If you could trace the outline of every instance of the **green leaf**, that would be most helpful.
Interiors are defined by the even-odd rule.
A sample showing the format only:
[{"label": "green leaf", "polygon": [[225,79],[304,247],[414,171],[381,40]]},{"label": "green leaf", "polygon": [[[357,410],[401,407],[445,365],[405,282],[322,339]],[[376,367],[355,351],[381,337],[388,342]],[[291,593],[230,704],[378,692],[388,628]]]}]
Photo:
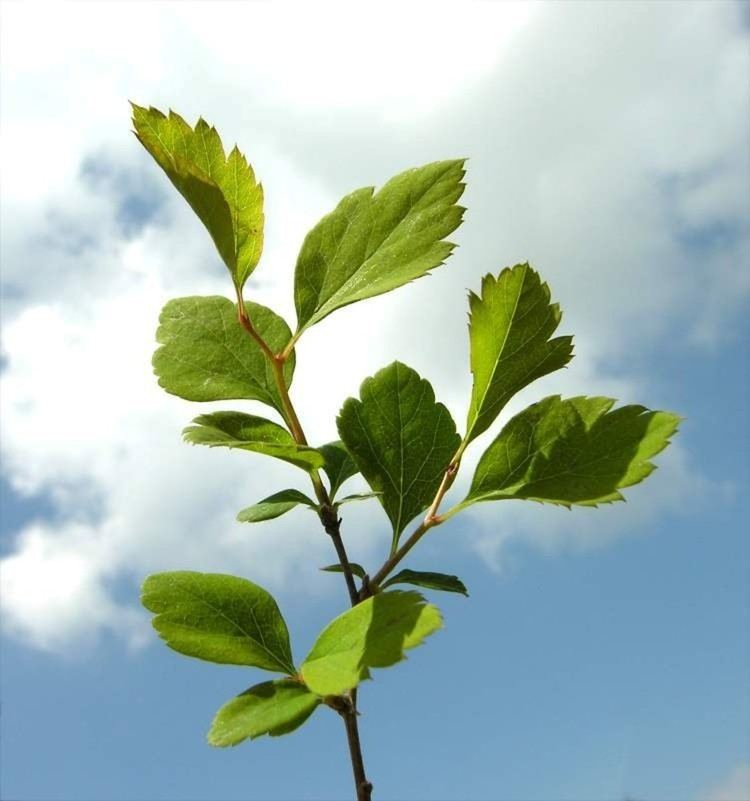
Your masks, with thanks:
[{"label": "green leaf", "polygon": [[445,406],[436,402],[432,387],[413,370],[401,363],[396,362],[364,381],[360,391],[361,400],[350,398],[345,402],[337,420],[339,433],[373,492],[379,493],[379,499],[392,524],[395,541],[410,521],[429,506],[440,484],[444,473],[460,443],[453,420]]},{"label": "green leaf", "polygon": [[470,330],[471,368],[474,378],[471,402],[468,415],[466,443],[470,442],[489,427],[513,395],[538,378],[565,366],[572,357],[572,337],[566,336],[550,339],[560,322],[561,314],[558,304],[551,304],[549,287],[527,263],[503,270],[497,278],[487,274],[483,279],[481,297],[470,293]]},{"label": "green leaf", "polygon": [[[366,576],[366,572],[363,566],[354,562],[349,562],[349,564],[352,574],[362,579]],[[342,565],[337,563],[319,569],[325,572],[343,573],[343,569]]]},{"label": "green leaf", "polygon": [[318,451],[307,446],[298,445],[288,431],[281,426],[263,418],[239,412],[229,411],[220,411],[196,417],[193,421],[195,425],[183,429],[183,437],[186,442],[214,447],[237,448],[256,452],[283,460],[308,471],[322,467],[324,459]]},{"label": "green leaf", "polygon": [[242,510],[237,515],[237,521],[242,522],[255,523],[277,518],[301,504],[317,509],[317,505],[312,499],[295,489],[286,489],[270,496],[253,505]]},{"label": "green leaf", "polygon": [[332,500],[343,483],[349,478],[355,475],[359,472],[355,463],[342,441],[338,440],[324,445],[318,448],[325,458],[324,470],[330,481],[330,496]]},{"label": "green leaf", "polygon": [[310,716],[321,702],[320,698],[312,693],[300,682],[287,679],[263,682],[250,688],[221,707],[214,719],[207,739],[211,745],[219,747],[234,746],[249,738],[254,739],[263,735],[278,736],[289,733],[300,727]]},{"label": "green leaf", "polygon": [[455,204],[463,192],[464,160],[434,162],[402,173],[393,178],[374,194],[373,186],[360,189],[347,196],[307,234],[298,258],[295,276],[295,301],[298,318],[298,334],[335,310],[351,303],[387,292],[418,278],[444,262],[455,246],[443,239],[461,224],[464,209]]},{"label": "green leaf", "polygon": [[320,695],[337,695],[352,689],[368,675],[368,669],[389,667],[405,658],[404,651],[421,644],[424,639],[442,626],[442,620],[438,608],[426,603],[421,595],[415,592],[393,591],[379,594],[359,604],[336,618],[323,630],[300,669],[303,678],[310,689]]},{"label": "green leaf", "polygon": [[605,397],[576,397],[564,400],[557,396],[551,396],[529,407],[510,420],[480,459],[467,497],[460,507],[479,501],[520,498],[570,506],[574,504],[589,506],[623,499],[619,490],[642,481],[656,468],[649,460],[665,448],[678,427],[680,418],[668,412],[650,411],[641,406],[629,405],[610,411],[615,401]]},{"label": "green leaf", "polygon": [[274,599],[266,590],[245,579],[231,575],[178,571],[151,575],[143,583],[141,600],[144,606],[155,615],[152,622],[155,629],[170,648],[183,654],[218,663],[252,666],[267,670],[295,674],[287,627]]},{"label": "green leaf", "polygon": [[336,502],[336,506],[340,506],[347,503],[375,498],[379,497],[380,493],[374,492],[366,492],[364,493],[356,493],[343,497]]},{"label": "green leaf", "polygon": [[[169,301],[162,310],[156,338],[160,346],[153,355],[153,366],[161,387],[170,393],[191,401],[208,401],[238,399],[258,400],[282,412],[283,406],[277,390],[272,368],[258,345],[238,323],[236,305],[228,299],[219,296],[177,298]],[[275,352],[281,351],[292,335],[285,321],[268,308],[246,301],[246,308],[257,330]],[[287,387],[291,384],[294,367],[293,353],[283,368]]]},{"label": "green leaf", "polygon": [[160,166],[206,227],[230,273],[235,285],[240,291],[259,261],[263,244],[263,189],[256,181],[252,168],[236,147],[226,156],[218,133],[200,118],[193,129],[181,117],[171,110],[167,116],[157,109],[140,107],[132,103],[135,135]]},{"label": "green leaf", "polygon": [[384,589],[395,584],[409,584],[429,589],[441,591],[459,593],[468,597],[468,592],[462,581],[456,576],[433,572],[411,571],[413,570],[405,569],[390,578],[380,586]]}]

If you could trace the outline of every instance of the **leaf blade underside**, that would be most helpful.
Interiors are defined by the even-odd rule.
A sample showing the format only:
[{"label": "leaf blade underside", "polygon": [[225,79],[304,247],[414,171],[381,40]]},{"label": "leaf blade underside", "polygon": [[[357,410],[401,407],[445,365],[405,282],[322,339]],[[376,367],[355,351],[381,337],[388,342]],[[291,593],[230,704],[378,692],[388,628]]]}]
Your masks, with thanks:
[{"label": "leaf blade underside", "polygon": [[300,682],[287,679],[281,679],[261,683],[250,688],[221,707],[215,716],[208,734],[208,742],[215,747],[235,746],[247,739],[253,739],[265,735],[273,737],[289,733],[303,725],[321,703],[321,698],[312,693]]},{"label": "leaf blade underside", "polygon": [[294,675],[295,671],[286,623],[273,597],[264,589],[247,580],[235,576],[187,571],[151,574],[143,583],[141,600],[146,609],[155,614],[151,624],[169,647],[185,655],[223,664],[244,665]]},{"label": "leaf blade underside", "polygon": [[[260,401],[283,413],[283,405],[276,386],[273,370],[257,343],[244,331],[237,318],[237,305],[223,296],[197,296],[172,299],[162,309],[156,336],[159,346],[153,356],[152,363],[160,386],[169,393],[191,401],[208,401],[243,399]],[[245,305],[257,330],[275,352],[282,350],[292,335],[283,319],[264,306],[246,301]],[[294,368],[293,353],[283,367],[287,389],[291,384]]]},{"label": "leaf blade underside", "polygon": [[309,689],[320,695],[338,695],[354,688],[363,679],[369,677],[369,669],[389,667],[405,658],[405,651],[422,643],[426,637],[442,627],[442,621],[438,608],[426,603],[420,594],[415,592],[391,591],[377,594],[337,617],[322,631],[299,670]]}]

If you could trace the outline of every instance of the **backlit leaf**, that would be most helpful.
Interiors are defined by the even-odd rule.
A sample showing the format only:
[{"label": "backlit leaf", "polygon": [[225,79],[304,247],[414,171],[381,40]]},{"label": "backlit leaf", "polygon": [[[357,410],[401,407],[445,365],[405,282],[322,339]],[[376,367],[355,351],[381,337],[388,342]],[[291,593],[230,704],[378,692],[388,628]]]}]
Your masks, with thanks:
[{"label": "backlit leaf", "polygon": [[405,651],[422,643],[424,639],[442,626],[442,621],[438,608],[426,603],[420,594],[414,592],[391,591],[377,594],[334,619],[321,633],[299,670],[309,689],[320,695],[337,695],[356,687],[359,682],[368,676],[369,669],[389,667],[405,658]]},{"label": "backlit leaf", "polygon": [[166,115],[154,108],[145,108],[132,104],[134,129],[137,138],[159,165],[205,225],[230,273],[239,291],[259,262],[263,243],[263,189],[256,181],[252,168],[236,147],[226,156],[218,132],[201,119],[192,127],[173,111]]},{"label": "backlit leaf", "polygon": [[263,735],[278,736],[292,732],[303,724],[321,702],[321,698],[313,694],[300,682],[288,679],[263,682],[250,688],[221,707],[214,719],[207,739],[211,745],[221,747],[234,746],[249,738],[254,739]]},{"label": "backlit leaf", "polygon": [[245,579],[231,575],[178,571],[151,575],[143,583],[141,600],[144,606],[154,614],[153,626],[169,647],[183,654],[218,663],[252,666],[267,670],[295,675],[287,627],[274,599],[266,590]]},{"label": "backlit leaf", "polygon": [[503,270],[497,278],[487,274],[483,279],[481,297],[470,293],[470,326],[471,368],[474,380],[467,426],[467,443],[487,429],[513,395],[538,378],[563,367],[572,358],[572,337],[566,336],[550,339],[560,322],[561,314],[557,304],[551,304],[549,288],[527,263]]}]

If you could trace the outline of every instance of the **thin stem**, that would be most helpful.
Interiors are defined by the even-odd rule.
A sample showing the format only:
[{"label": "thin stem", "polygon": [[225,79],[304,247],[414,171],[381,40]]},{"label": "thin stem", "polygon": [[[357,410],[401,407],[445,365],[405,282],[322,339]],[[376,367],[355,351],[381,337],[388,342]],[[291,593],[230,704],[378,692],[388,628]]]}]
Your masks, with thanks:
[{"label": "thin stem", "polygon": [[421,539],[424,534],[441,521],[433,518],[432,522],[429,522],[425,519],[415,530],[397,551],[390,556],[384,563],[375,575],[371,578],[369,583],[371,587],[376,588],[386,579],[391,572],[416,544]]},{"label": "thin stem", "polygon": [[274,355],[271,349],[254,326],[248,314],[245,305],[240,289],[235,286],[237,299],[238,319],[242,326],[256,342],[260,347],[266,357],[273,361]]},{"label": "thin stem", "polygon": [[357,797],[357,801],[371,801],[371,795],[373,787],[366,777],[360,742],[357,722],[356,699],[356,691],[352,691],[352,703],[349,709],[341,713],[345,724]]},{"label": "thin stem", "polygon": [[[299,334],[295,336],[281,353],[275,354],[255,328],[247,313],[241,292],[237,289],[238,318],[241,325],[257,343],[272,366],[275,381],[283,407],[283,416],[296,443],[307,446],[308,442],[300,421],[290,397],[284,374],[284,365],[292,351]],[[352,607],[357,605],[362,599],[354,581],[354,577],[340,530],[341,521],[317,470],[312,470],[310,476],[319,505],[319,516],[325,530],[331,538],[341,565]],[[345,724],[358,801],[371,801],[372,784],[366,778],[357,721],[357,693],[356,688],[349,693],[351,699],[346,708],[339,710]]]},{"label": "thin stem", "polygon": [[296,442],[301,445],[307,445],[308,443],[300,422],[290,398],[284,374],[284,367],[285,361],[279,356],[271,354],[270,358],[274,374],[275,380],[290,430]]},{"label": "thin stem", "polygon": [[358,604],[360,600],[359,592],[356,586],[346,550],[340,532],[341,520],[338,516],[335,508],[330,505],[330,500],[328,503],[321,506],[320,513],[320,518],[326,532],[330,536],[339,559],[346,582],[352,607]]}]

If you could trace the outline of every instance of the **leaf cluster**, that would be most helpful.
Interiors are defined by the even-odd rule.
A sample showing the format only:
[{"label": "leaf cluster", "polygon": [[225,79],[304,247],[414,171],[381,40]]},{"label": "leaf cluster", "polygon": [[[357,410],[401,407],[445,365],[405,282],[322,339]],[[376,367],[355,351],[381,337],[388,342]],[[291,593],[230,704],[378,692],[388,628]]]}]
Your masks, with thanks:
[{"label": "leaf cluster", "polygon": [[[443,513],[439,509],[455,482],[466,448],[493,427],[513,396],[536,380],[568,365],[573,355],[572,336],[557,334],[562,314],[546,283],[529,264],[519,264],[483,278],[479,292],[469,294],[469,359],[472,387],[463,434],[424,376],[397,360],[363,381],[358,397],[344,400],[337,418],[338,440],[316,446],[309,444],[291,398],[296,345],[304,332],[344,306],[388,292],[421,277],[443,264],[456,247],[448,238],[463,221],[464,160],[438,161],[398,174],[377,191],[369,186],[347,195],[303,240],[295,268],[294,302],[298,320],[293,328],[273,311],[245,297],[246,282],[259,263],[263,242],[263,191],[245,157],[234,147],[227,156],[216,130],[201,120],[192,128],[178,114],[132,106],[136,136],[205,225],[232,280],[235,297],[183,297],[167,302],[160,316],[153,366],[161,388],[188,401],[254,400],[272,409],[282,423],[242,411],[215,411],[197,416],[182,434],[188,443],[240,449],[282,460],[306,473],[315,498],[295,487],[283,489],[239,511],[240,523],[267,522],[302,506],[316,514],[335,544],[339,561],[321,569],[345,575],[353,607],[326,625],[298,668],[293,658],[286,624],[271,594],[244,578],[181,571],[150,576],[143,585],[143,605],[154,614],[153,625],[169,647],[190,657],[272,671],[279,677],[250,687],[220,709],[208,736],[213,745],[226,746],[266,734],[274,737],[295,730],[322,704],[356,721],[356,687],[377,668],[389,667],[442,626],[440,611],[415,590],[393,590],[395,584],[468,595],[465,584],[455,575],[396,568],[425,533],[478,502],[521,499],[564,506],[595,506],[624,499],[621,491],[645,479],[655,469],[651,459],[667,446],[680,421],[676,415],[635,405],[616,407],[613,398],[551,396],[531,405],[501,425],[478,462],[466,496]],[[346,503],[370,499],[378,501],[390,527],[390,551],[381,568],[371,573],[348,558],[340,532],[339,510]],[[370,491],[338,497],[344,483],[360,474]],[[408,539],[401,542],[407,527],[421,517]]]}]

